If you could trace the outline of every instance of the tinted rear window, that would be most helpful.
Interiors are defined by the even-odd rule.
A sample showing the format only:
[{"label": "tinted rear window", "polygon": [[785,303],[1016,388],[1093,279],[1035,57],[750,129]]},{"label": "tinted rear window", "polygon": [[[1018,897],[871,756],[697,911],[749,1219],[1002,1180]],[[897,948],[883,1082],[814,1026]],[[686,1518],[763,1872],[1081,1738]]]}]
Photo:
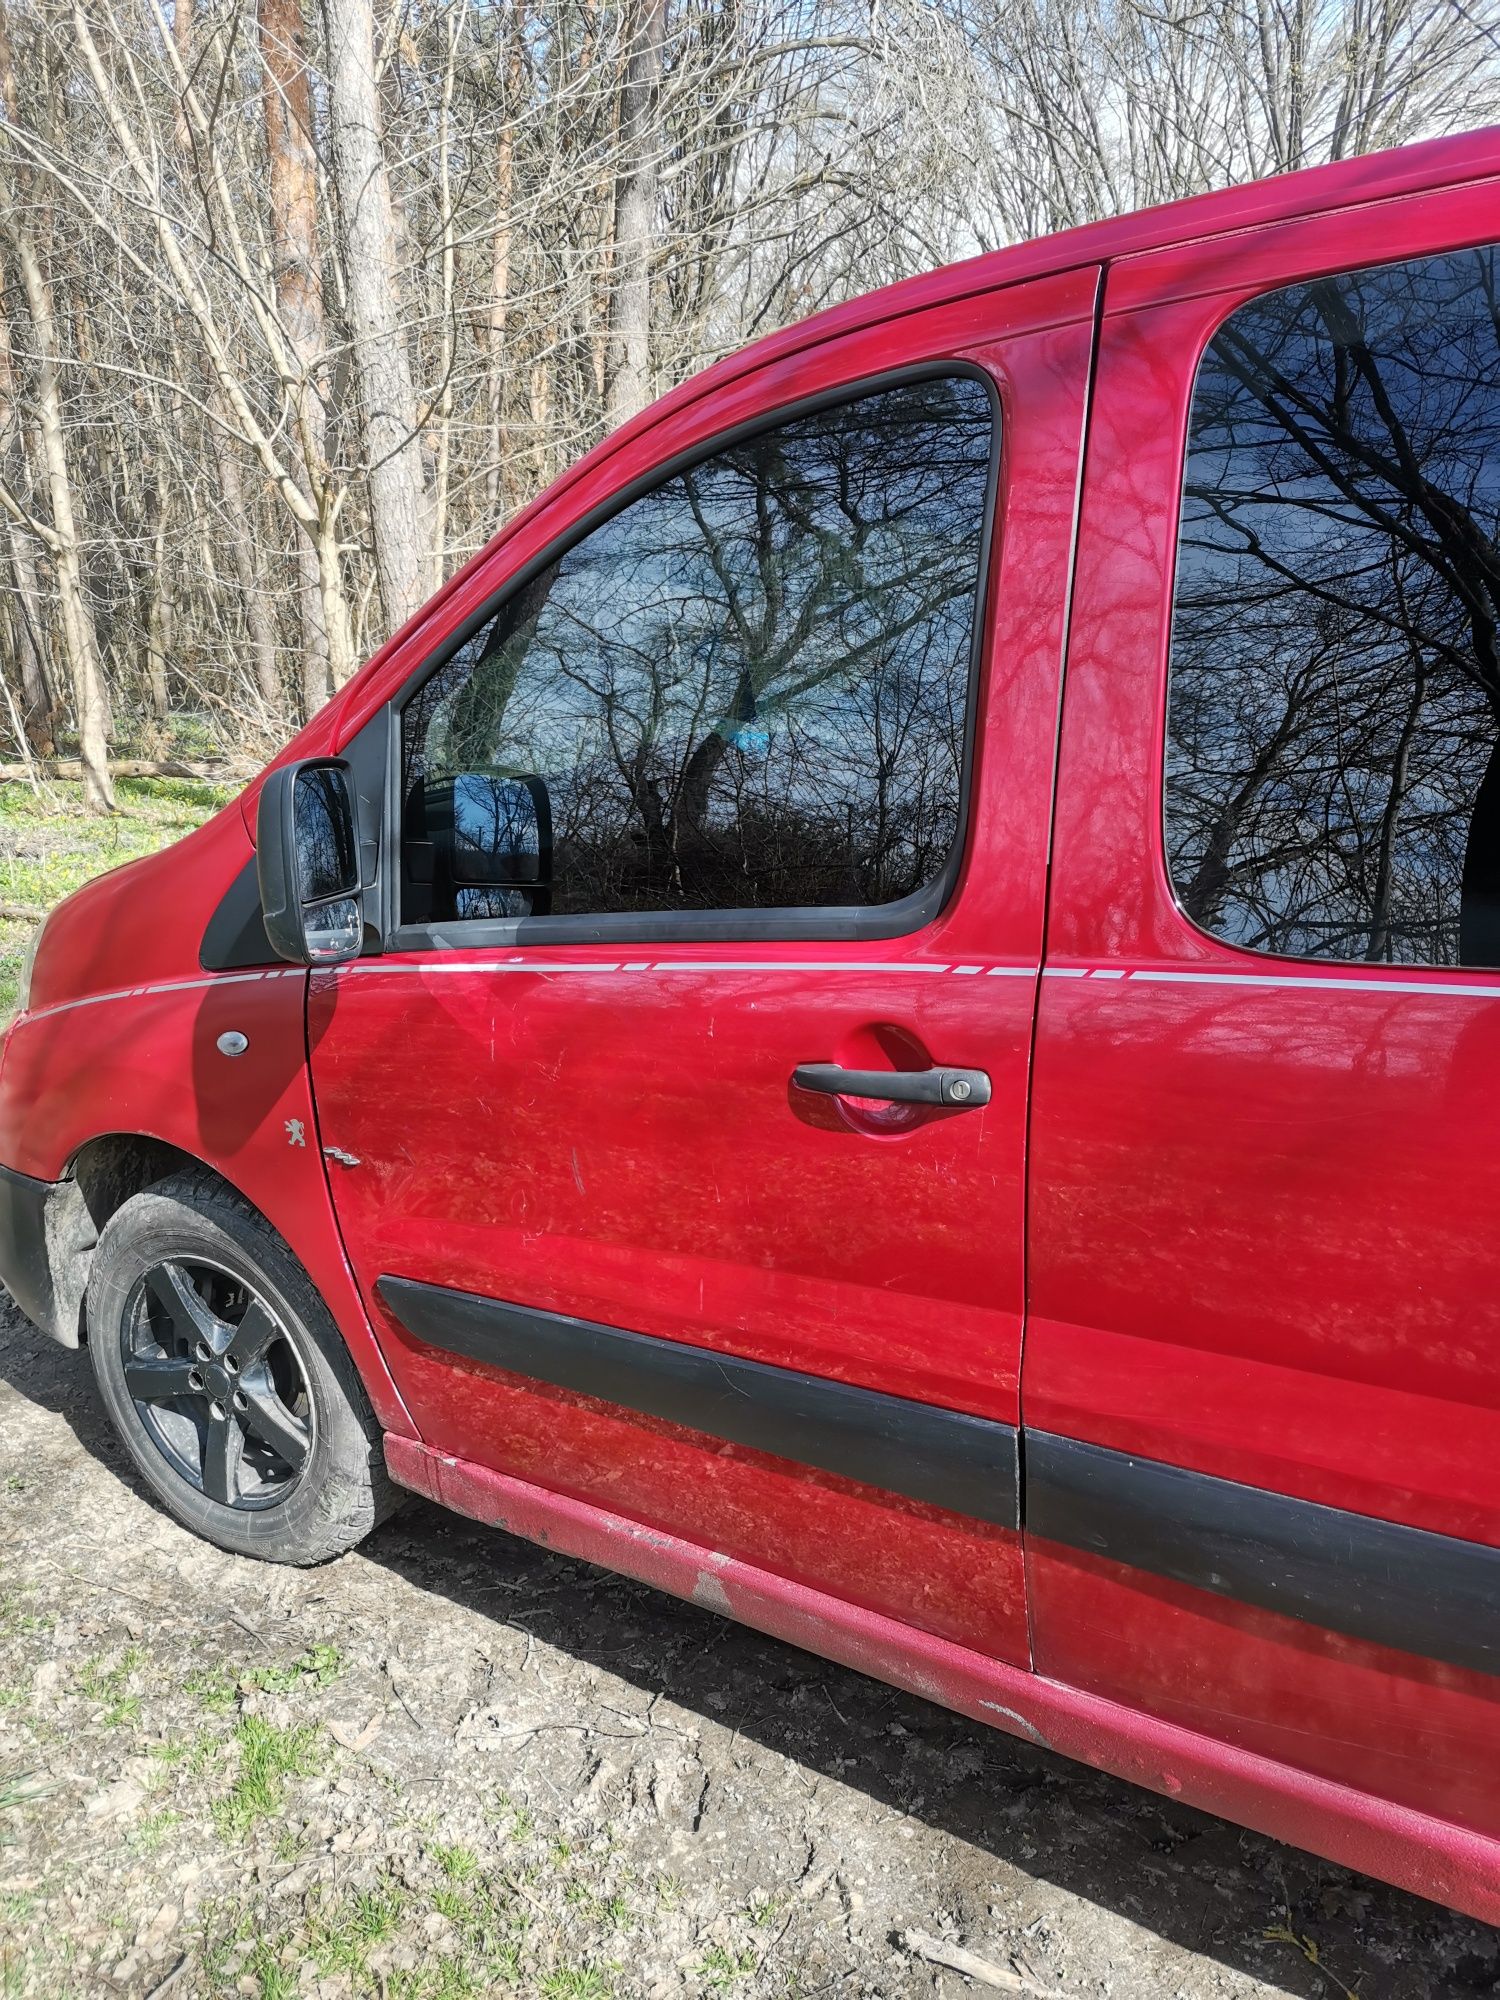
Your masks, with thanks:
[{"label": "tinted rear window", "polygon": [[1240,307],[1211,342],[1194,389],[1180,534],[1170,680],[1166,821],[1170,871],[1182,906],[1199,925],[1236,945],[1311,958],[1426,964],[1500,964],[1500,275],[1494,247],[1358,271],[1281,290]]}]

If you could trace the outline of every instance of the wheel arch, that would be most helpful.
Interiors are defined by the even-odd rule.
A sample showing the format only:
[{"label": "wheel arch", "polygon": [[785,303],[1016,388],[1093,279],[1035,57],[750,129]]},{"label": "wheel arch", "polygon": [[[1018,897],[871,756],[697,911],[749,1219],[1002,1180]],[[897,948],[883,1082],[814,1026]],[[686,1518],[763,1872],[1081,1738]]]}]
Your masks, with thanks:
[{"label": "wheel arch", "polygon": [[52,1303],[50,1332],[63,1344],[77,1349],[88,1338],[84,1302],[95,1249],[107,1222],[129,1198],[175,1175],[187,1172],[214,1179],[262,1214],[250,1198],[216,1167],[179,1147],[146,1133],[116,1132],[94,1135],[74,1150],[46,1204],[45,1239]]},{"label": "wheel arch", "polygon": [[75,1145],[55,1182],[31,1183],[42,1198],[37,1282],[23,1309],[52,1337],[67,1347],[78,1349],[85,1339],[84,1302],[95,1249],[107,1221],[130,1197],[177,1174],[191,1173],[221,1184],[276,1230],[302,1265],[332,1315],[383,1427],[411,1438],[419,1435],[386,1363],[371,1317],[345,1253],[331,1201],[305,1203],[288,1228],[245,1186],[200,1154],[148,1132],[117,1130],[92,1134]]}]

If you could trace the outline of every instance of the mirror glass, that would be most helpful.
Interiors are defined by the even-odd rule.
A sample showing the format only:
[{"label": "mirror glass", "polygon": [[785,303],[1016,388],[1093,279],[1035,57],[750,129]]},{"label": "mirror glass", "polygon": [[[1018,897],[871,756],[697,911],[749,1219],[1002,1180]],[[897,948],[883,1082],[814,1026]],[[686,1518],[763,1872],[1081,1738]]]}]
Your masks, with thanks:
[{"label": "mirror glass", "polygon": [[358,897],[338,897],[303,911],[303,932],[310,962],[342,960],[358,955],[362,941],[362,914]]},{"label": "mirror glass", "polygon": [[452,833],[452,871],[455,882],[478,884],[535,882],[541,862],[541,828],[538,804],[526,780],[465,773],[446,781],[446,806]]},{"label": "mirror glass", "polygon": [[547,786],[539,777],[473,772],[449,775],[427,783],[422,792],[436,903],[461,918],[504,918],[546,913],[549,906],[552,848],[551,812]]},{"label": "mirror glass", "polygon": [[315,766],[298,771],[295,782],[294,817],[300,902],[305,904],[333,897],[351,898],[359,884],[353,808],[346,772],[333,766]]}]

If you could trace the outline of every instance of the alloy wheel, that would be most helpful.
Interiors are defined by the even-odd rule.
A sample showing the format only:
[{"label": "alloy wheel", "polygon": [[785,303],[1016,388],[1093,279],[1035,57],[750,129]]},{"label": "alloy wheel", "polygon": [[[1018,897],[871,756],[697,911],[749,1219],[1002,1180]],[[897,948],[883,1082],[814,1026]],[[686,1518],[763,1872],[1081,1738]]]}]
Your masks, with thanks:
[{"label": "alloy wheel", "polygon": [[279,1505],[293,1491],[308,1463],[314,1443],[314,1411],[306,1373],[289,1332],[274,1308],[243,1278],[199,1257],[159,1261],[140,1277],[128,1302],[120,1333],[125,1384],[140,1423],[158,1451],[181,1477],[211,1500],[244,1512]]}]

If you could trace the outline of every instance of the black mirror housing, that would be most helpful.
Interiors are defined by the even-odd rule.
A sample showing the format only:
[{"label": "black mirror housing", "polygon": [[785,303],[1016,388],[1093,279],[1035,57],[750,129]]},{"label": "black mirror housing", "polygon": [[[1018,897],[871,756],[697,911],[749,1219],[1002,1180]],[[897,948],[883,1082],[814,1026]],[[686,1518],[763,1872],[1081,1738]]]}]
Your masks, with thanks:
[{"label": "black mirror housing", "polygon": [[257,875],[264,928],[273,950],[291,963],[310,965],[336,963],[359,955],[363,937],[357,834],[350,769],[343,759],[312,759],[272,770],[262,787],[257,816]]}]

